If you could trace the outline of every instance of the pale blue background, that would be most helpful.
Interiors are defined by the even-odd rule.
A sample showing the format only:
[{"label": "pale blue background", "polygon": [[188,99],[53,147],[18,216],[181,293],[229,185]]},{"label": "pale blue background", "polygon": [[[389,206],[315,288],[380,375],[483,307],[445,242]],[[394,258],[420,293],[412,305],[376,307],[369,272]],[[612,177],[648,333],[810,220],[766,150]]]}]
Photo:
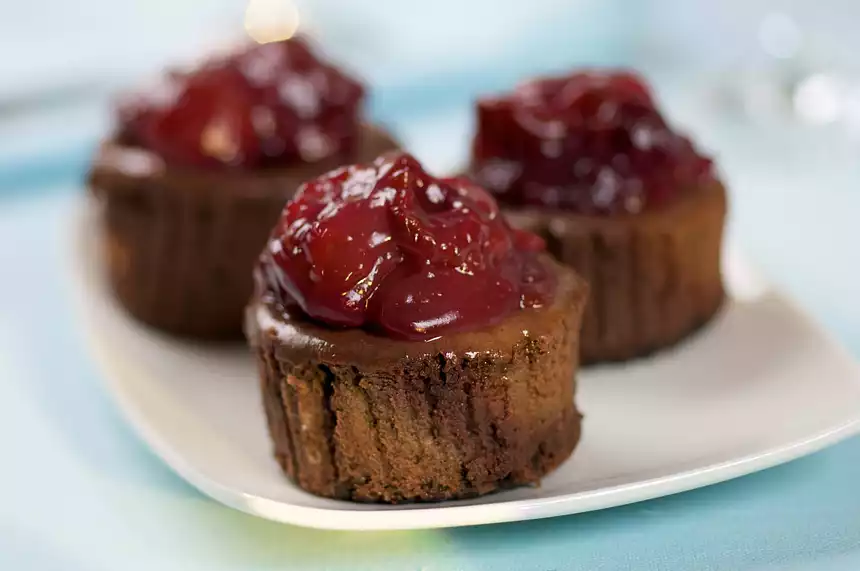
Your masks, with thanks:
[{"label": "pale blue background", "polygon": [[[452,530],[360,534],[313,531],[263,521],[225,508],[199,494],[171,473],[132,435],[103,390],[72,313],[66,268],[70,215],[80,191],[73,175],[88,151],[84,146],[76,153],[56,157],[65,169],[9,175],[0,188],[0,516],[0,569],[17,571],[166,570],[234,571],[287,569],[456,571],[512,570],[784,570],[847,571],[860,568],[860,438],[788,465],[703,490],[602,512],[541,521]],[[860,355],[860,274],[857,247],[860,242],[860,171],[850,163],[858,149],[836,134],[785,125],[755,130],[710,108],[697,82],[660,81],[661,91],[677,119],[694,129],[718,157],[734,192],[732,235],[772,277],[819,317],[856,355]],[[452,164],[463,152],[468,115],[461,106],[435,114],[390,118],[409,146],[438,167]]]},{"label": "pale blue background", "polygon": [[[30,57],[0,57],[0,512],[0,571],[229,570],[519,571],[586,570],[748,571],[753,570],[853,571],[860,568],[860,438],[788,465],[700,491],[602,512],[534,522],[464,529],[393,533],[327,533],[274,524],[224,508],[194,491],[163,466],[129,430],[104,392],[72,311],[66,265],[71,213],[80,192],[79,180],[95,139],[106,129],[105,92],[163,61],[235,28],[242,0],[153,0],[131,3],[108,0],[34,0],[6,5],[0,24],[0,47],[4,54],[26,54]],[[733,193],[731,235],[776,283],[790,292],[853,352],[860,357],[860,160],[860,147],[837,128],[813,130],[786,122],[752,125],[717,104],[711,81],[718,70],[756,59],[756,27],[768,10],[789,10],[813,33],[812,50],[820,63],[833,61],[849,69],[857,54],[848,25],[859,10],[851,0],[731,0],[716,2],[593,0],[531,0],[544,25],[515,28],[504,13],[497,14],[495,35],[485,33],[472,57],[441,57],[436,48],[458,54],[475,40],[454,18],[473,18],[496,0],[439,0],[439,20],[412,21],[395,37],[380,34],[390,7],[405,4],[397,0],[360,3],[377,9],[357,26],[341,12],[344,0],[312,0],[317,27],[335,52],[365,54],[354,61],[376,84],[372,113],[395,128],[410,148],[436,168],[450,168],[465,156],[471,96],[505,86],[526,73],[573,62],[680,61],[687,73],[651,71],[673,116],[715,152]],[[53,84],[79,81],[86,89],[61,104],[19,116],[4,114],[4,102]],[[385,46],[423,36],[426,50],[389,50]],[[431,34],[434,24],[449,25],[444,34]]]}]

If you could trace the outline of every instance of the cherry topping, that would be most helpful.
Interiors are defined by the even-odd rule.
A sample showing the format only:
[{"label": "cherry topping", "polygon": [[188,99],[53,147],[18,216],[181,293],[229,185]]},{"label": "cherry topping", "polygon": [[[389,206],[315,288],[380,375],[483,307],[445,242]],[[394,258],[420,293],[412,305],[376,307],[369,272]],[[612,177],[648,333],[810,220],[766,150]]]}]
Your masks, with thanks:
[{"label": "cherry topping", "polygon": [[500,201],[509,204],[554,207],[592,214],[638,213],[646,208],[666,203],[678,193],[691,188],[712,176],[711,161],[698,153],[689,140],[671,129],[656,108],[649,90],[641,78],[629,72],[585,72],[568,76],[533,81],[521,85],[508,95],[478,102],[477,133],[473,143],[472,173],[476,180],[494,193]]},{"label": "cherry topping", "polygon": [[372,164],[343,167],[304,184],[286,206],[261,259],[261,272],[271,289],[286,306],[296,304],[307,316],[333,326],[360,327],[401,339],[426,340],[450,332],[479,328],[497,323],[511,313],[527,307],[539,307],[550,301],[555,291],[555,277],[539,256],[546,246],[538,236],[511,228],[500,214],[496,201],[482,188],[464,178],[437,179],[428,174],[411,155],[391,152],[376,159]]},{"label": "cherry topping", "polygon": [[337,154],[348,156],[355,144],[359,125],[358,108],[363,96],[362,86],[333,67],[321,61],[302,39],[294,38],[286,41],[257,45],[226,57],[210,59],[193,71],[168,73],[161,79],[160,84],[142,92],[126,96],[119,105],[120,136],[127,141],[154,150],[166,160],[176,164],[205,167],[250,168],[288,165],[298,162],[312,163]]}]

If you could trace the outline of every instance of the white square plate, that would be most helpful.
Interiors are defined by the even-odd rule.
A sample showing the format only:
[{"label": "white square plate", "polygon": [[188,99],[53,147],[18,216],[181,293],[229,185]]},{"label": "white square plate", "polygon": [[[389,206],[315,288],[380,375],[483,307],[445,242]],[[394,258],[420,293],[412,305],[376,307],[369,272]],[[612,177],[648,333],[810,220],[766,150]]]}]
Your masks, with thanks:
[{"label": "white square plate", "polygon": [[850,356],[778,293],[769,289],[731,255],[725,272],[734,297],[714,323],[679,347],[631,365],[595,368],[580,373],[578,400],[585,416],[583,440],[572,457],[538,487],[517,489],[467,501],[391,506],[360,504],[324,499],[305,493],[285,479],[271,455],[254,364],[243,347],[212,347],[177,341],[138,325],[119,308],[105,287],[96,249],[93,212],[86,206],[79,217],[71,262],[81,314],[108,389],[141,438],[178,474],[206,494],[227,505],[264,518],[318,528],[361,530],[430,528],[482,524],[555,516],[599,509],[659,497],[730,479],[811,453],[860,431],[860,372]]}]

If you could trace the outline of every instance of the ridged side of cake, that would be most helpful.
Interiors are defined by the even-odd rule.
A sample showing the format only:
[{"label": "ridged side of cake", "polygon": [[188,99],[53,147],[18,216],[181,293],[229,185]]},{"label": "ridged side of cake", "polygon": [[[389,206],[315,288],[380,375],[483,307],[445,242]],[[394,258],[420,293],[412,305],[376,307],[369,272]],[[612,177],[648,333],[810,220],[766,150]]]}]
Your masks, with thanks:
[{"label": "ridged side of cake", "polygon": [[493,351],[441,351],[412,357],[407,355],[382,367],[367,368],[358,363],[296,359],[284,348],[278,332],[253,318],[253,304],[249,314],[249,336],[257,351],[263,398],[276,458],[286,474],[305,490],[321,496],[375,502],[433,501],[476,496],[504,488],[537,482],[569,456],[580,438],[581,417],[574,405],[576,350],[580,317],[576,310],[550,324],[538,335],[523,330],[519,343]]},{"label": "ridged side of cake", "polygon": [[679,203],[656,213],[649,212],[620,218],[594,217],[562,213],[513,213],[510,217],[513,224],[533,231],[545,237],[550,252],[561,262],[575,269],[590,284],[590,296],[583,319],[580,356],[583,364],[632,359],[675,344],[709,321],[719,310],[725,297],[721,273],[721,250],[727,205],[725,190],[720,184],[696,191]]}]

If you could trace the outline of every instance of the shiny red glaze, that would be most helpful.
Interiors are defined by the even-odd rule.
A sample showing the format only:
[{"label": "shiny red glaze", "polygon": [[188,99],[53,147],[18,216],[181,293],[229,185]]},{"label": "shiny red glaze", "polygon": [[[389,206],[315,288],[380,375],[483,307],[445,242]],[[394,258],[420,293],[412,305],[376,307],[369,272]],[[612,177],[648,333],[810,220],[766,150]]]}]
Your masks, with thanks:
[{"label": "shiny red glaze", "polygon": [[360,327],[400,339],[425,340],[456,331],[477,329],[494,324],[514,312],[547,304],[555,293],[555,276],[539,254],[546,248],[540,237],[511,228],[500,214],[496,201],[484,189],[463,178],[437,179],[426,173],[412,155],[390,152],[370,164],[344,167],[304,184],[295,199],[288,203],[261,259],[261,273],[285,307],[296,303],[307,316],[335,327]]},{"label": "shiny red glaze", "polygon": [[585,72],[563,77],[533,81],[517,87],[513,93],[501,97],[484,99],[478,103],[477,133],[473,145],[472,174],[478,182],[492,191],[501,202],[513,205],[533,205],[566,209],[589,214],[634,214],[669,201],[680,192],[694,187],[712,175],[711,161],[698,153],[689,140],[671,129],[656,108],[648,88],[640,77],[628,72]]},{"label": "shiny red glaze", "polygon": [[289,40],[256,46],[226,57],[210,59],[190,72],[170,72],[161,78],[160,84],[124,97],[118,106],[120,136],[126,141],[151,149],[173,164],[213,168],[262,168],[314,162],[338,154],[347,157],[355,145],[359,126],[358,109],[364,93],[360,84],[319,59],[302,39]]}]

